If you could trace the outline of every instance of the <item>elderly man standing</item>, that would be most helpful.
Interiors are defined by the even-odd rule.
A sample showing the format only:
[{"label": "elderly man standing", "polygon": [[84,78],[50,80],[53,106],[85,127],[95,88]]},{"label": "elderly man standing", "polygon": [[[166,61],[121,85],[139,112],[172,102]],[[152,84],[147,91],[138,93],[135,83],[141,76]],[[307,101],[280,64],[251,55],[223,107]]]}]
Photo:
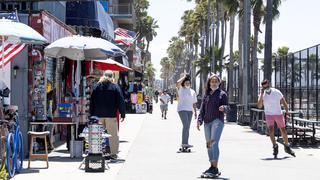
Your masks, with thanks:
[{"label": "elderly man standing", "polygon": [[118,154],[119,146],[118,126],[117,117],[117,111],[119,111],[121,115],[121,122],[123,122],[125,117],[125,103],[124,98],[119,86],[113,83],[113,72],[107,69],[94,88],[91,95],[90,104],[90,115],[99,117],[102,123],[109,134],[111,134],[110,140],[111,158],[116,159]]}]

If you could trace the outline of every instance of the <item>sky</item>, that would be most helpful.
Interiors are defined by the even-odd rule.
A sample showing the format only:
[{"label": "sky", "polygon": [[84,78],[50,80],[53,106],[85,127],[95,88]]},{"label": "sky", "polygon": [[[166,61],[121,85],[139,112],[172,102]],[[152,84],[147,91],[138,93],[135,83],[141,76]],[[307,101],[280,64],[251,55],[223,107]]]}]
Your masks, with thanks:
[{"label": "sky", "polygon": [[[273,51],[275,51],[282,46],[288,46],[291,53],[320,43],[320,22],[319,20],[320,16],[319,12],[320,2],[319,0],[282,0],[282,3],[280,7],[280,17],[273,24]],[[161,69],[160,62],[161,58],[166,56],[166,50],[169,44],[171,37],[176,36],[182,23],[181,18],[185,10],[191,9],[196,5],[192,2],[188,2],[185,0],[150,0],[150,6],[148,10],[149,14],[157,20],[160,28],[157,30],[158,34],[151,43],[150,47],[150,51],[152,54],[152,61],[157,71],[157,75],[156,78],[159,78]],[[237,23],[236,24],[234,49],[237,49],[238,32]],[[259,35],[259,40],[264,43],[264,32]],[[227,44],[225,54],[229,54],[229,47]],[[260,30],[265,31],[264,25],[262,25]],[[259,57],[263,57],[263,53],[257,56]],[[227,37],[227,43],[229,42]]]}]

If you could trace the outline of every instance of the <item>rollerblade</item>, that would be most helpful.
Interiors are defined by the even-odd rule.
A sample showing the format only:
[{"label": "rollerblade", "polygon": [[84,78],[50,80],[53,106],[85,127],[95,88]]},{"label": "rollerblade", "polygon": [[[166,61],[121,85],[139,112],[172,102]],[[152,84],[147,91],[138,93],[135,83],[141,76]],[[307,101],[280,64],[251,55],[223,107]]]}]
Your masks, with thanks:
[{"label": "rollerblade", "polygon": [[278,151],[278,145],[276,144],[274,145],[273,146],[273,154],[275,159],[277,159]]},{"label": "rollerblade", "polygon": [[217,169],[219,168],[213,167],[211,166],[209,169],[202,173],[201,178],[216,178],[220,176],[221,174],[221,172]]},{"label": "rollerblade", "polygon": [[291,156],[296,157],[295,154],[295,153],[288,145],[284,145],[284,149],[286,153],[290,154]]}]

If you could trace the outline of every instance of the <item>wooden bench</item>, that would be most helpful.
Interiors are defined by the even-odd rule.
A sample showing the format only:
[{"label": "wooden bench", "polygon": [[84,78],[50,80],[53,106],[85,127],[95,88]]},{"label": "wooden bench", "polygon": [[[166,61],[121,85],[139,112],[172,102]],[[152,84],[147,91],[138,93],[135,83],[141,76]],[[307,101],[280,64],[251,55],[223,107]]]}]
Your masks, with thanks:
[{"label": "wooden bench", "polygon": [[250,124],[252,129],[256,130],[260,133],[263,134],[267,134],[267,128],[265,120],[264,110],[262,109],[255,108],[251,108],[250,110],[251,116],[251,120]]},{"label": "wooden bench", "polygon": [[[311,120],[297,117],[293,117],[295,118],[292,118],[293,122],[287,124],[290,125],[291,125],[293,132],[293,142],[299,136],[305,139],[306,139],[307,133],[312,133],[312,135],[310,135],[312,142],[315,142],[316,139],[315,138],[316,130],[319,128],[316,128],[320,125],[320,121]],[[296,136],[294,139],[294,135]]]}]

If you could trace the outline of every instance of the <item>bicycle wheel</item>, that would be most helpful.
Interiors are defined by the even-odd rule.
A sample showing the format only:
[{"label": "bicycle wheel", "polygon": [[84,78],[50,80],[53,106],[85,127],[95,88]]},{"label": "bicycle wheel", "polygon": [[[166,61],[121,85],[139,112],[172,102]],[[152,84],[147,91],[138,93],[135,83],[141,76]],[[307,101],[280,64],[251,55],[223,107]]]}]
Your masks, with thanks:
[{"label": "bicycle wheel", "polygon": [[16,165],[15,167],[18,173],[22,168],[23,166],[24,153],[23,146],[23,139],[21,131],[19,131],[17,135],[18,135],[17,139],[15,139],[15,144],[16,146],[15,151],[16,149],[15,154],[16,154],[15,159],[15,163],[16,161],[15,165]]},{"label": "bicycle wheel", "polygon": [[14,176],[15,172],[15,161],[14,163],[15,156],[14,151],[15,153],[14,139],[14,135],[11,133],[9,133],[7,138],[6,151],[6,164],[8,173],[11,179]]},{"label": "bicycle wheel", "polygon": [[1,131],[0,132],[0,170],[2,169],[5,164],[5,154],[6,150],[5,143],[4,144],[5,140],[5,137],[3,137]]}]

